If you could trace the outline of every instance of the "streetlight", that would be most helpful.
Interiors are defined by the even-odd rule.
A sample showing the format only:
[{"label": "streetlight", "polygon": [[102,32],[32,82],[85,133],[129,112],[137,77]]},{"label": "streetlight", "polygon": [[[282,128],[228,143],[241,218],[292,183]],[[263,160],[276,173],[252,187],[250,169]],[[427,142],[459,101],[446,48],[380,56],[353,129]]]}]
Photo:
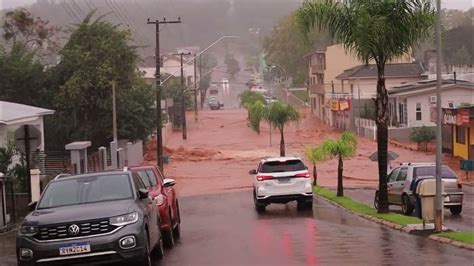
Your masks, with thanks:
[{"label": "streetlight", "polygon": [[[224,39],[231,38],[239,38],[239,36],[222,36],[219,38],[199,53],[197,54],[192,58],[184,62],[184,64],[188,64],[193,61],[200,56],[205,52],[218,43]],[[179,72],[181,70],[177,70],[161,82],[161,86],[173,76]]]}]

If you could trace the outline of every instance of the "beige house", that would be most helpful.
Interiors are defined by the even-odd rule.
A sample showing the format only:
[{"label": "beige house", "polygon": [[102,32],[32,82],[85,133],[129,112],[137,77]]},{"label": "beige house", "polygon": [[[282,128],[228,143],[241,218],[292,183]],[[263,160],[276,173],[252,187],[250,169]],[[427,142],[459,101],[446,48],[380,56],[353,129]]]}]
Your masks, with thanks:
[{"label": "beige house", "polygon": [[[347,52],[341,44],[336,45],[329,46],[324,50],[316,51],[305,56],[309,62],[309,76],[308,89],[311,101],[311,110],[313,114],[329,125],[335,125],[335,119],[333,116],[334,111],[331,105],[333,105],[332,101],[339,99],[348,99],[357,98],[355,92],[353,88],[356,80],[358,81],[357,88],[361,86],[359,79],[352,80],[352,76],[348,76],[347,79],[340,75],[352,73],[353,74],[358,71],[350,72],[345,71],[354,69],[364,64],[357,57]],[[368,98],[371,92],[375,92],[376,76],[366,76],[362,86],[366,88]],[[413,60],[411,56],[407,55],[391,62],[392,63],[411,63]],[[403,79],[399,82],[405,82]],[[340,76],[344,79],[339,79]]]}]

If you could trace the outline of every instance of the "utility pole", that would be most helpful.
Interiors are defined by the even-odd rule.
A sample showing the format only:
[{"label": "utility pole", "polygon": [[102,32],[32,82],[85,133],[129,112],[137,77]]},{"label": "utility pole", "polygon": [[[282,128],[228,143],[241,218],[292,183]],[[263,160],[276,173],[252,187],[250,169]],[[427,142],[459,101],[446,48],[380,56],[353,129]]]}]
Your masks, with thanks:
[{"label": "utility pole", "polygon": [[437,87],[437,114],[436,137],[436,183],[435,206],[435,232],[442,232],[443,211],[442,213],[443,204],[441,192],[442,192],[442,181],[441,177],[442,165],[442,127],[441,123],[442,119],[441,96],[442,76],[441,69],[442,62],[441,23],[441,0],[437,0],[437,5],[436,32],[436,39],[437,61],[436,67]]},{"label": "utility pole", "polygon": [[157,144],[157,165],[163,173],[163,149],[162,126],[162,121],[161,98],[161,80],[160,69],[161,65],[160,50],[160,30],[159,28],[161,24],[165,24],[182,23],[179,17],[177,21],[168,21],[164,18],[162,21],[158,20],[152,21],[148,18],[147,20],[147,24],[155,24],[156,42],[156,49],[155,53],[156,65],[155,77],[156,83],[156,116],[156,121],[157,138],[156,136]]},{"label": "utility pole", "polygon": [[[197,69],[196,58],[194,58],[194,114],[195,112],[194,117],[195,122],[199,121],[198,120],[198,111],[197,94]],[[194,54],[194,57],[196,57],[196,54]]]},{"label": "utility pole", "polygon": [[112,99],[113,117],[113,141],[116,143],[118,143],[117,129],[117,121],[116,102],[116,83],[114,79],[112,82]]},{"label": "utility pole", "polygon": [[200,101],[201,109],[202,111],[204,104],[204,102],[205,92],[202,87],[201,84],[202,84],[201,80],[202,76],[202,55],[200,55],[199,58],[199,69],[200,85],[199,87],[200,91],[200,95],[201,103]]},{"label": "utility pole", "polygon": [[173,55],[179,55],[180,57],[181,80],[181,90],[182,94],[181,96],[182,124],[182,136],[183,140],[186,140],[187,138],[186,117],[186,111],[185,92],[185,81],[183,65],[183,56],[187,55],[191,55],[191,53],[190,52],[186,53],[181,52],[183,53],[175,54]]}]

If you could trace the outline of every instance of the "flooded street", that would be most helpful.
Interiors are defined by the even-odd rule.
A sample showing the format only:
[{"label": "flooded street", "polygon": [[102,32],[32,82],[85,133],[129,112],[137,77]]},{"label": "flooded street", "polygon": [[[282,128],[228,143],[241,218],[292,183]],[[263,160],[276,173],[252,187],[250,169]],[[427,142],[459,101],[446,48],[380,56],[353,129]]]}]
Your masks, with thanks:
[{"label": "flooded street", "polygon": [[457,248],[421,237],[405,234],[365,220],[350,214],[319,199],[315,199],[313,211],[298,212],[295,204],[268,206],[266,214],[258,215],[253,206],[251,191],[247,191],[202,196],[186,197],[181,198],[182,212],[182,239],[173,249],[168,251],[163,261],[154,265],[180,266],[193,265],[296,265],[444,265],[472,265],[474,256],[472,251]]}]

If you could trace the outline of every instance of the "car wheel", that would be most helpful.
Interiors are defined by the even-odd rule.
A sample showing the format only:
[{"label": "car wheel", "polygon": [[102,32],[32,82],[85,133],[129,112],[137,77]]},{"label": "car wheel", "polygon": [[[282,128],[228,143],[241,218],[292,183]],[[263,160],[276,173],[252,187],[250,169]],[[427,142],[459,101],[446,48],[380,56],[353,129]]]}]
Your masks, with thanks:
[{"label": "car wheel", "polygon": [[458,206],[453,206],[449,208],[452,215],[459,215],[462,211],[462,205]]},{"label": "car wheel", "polygon": [[157,258],[158,259],[162,259],[164,255],[164,247],[163,242],[163,238],[160,234],[160,237],[158,243],[154,249],[153,252],[153,257]]},{"label": "car wheel", "polygon": [[402,206],[401,204],[402,212],[406,215],[411,215],[413,213],[414,207],[410,202],[410,201],[407,195],[406,194],[402,196]]},{"label": "car wheel", "polygon": [[150,246],[148,237],[144,239],[146,240],[145,247],[145,252],[141,261],[140,265],[147,266],[152,266],[151,261]]},{"label": "car wheel", "polygon": [[297,200],[297,210],[303,211],[301,210],[307,210],[312,209],[313,203],[312,205],[312,201],[303,200],[299,200],[298,202]]},{"label": "car wheel", "polygon": [[265,212],[266,205],[262,203],[258,202],[257,198],[256,200],[256,195],[255,191],[253,191],[253,195],[255,208],[258,213],[262,213]]},{"label": "car wheel", "polygon": [[379,208],[379,192],[377,191],[375,192],[374,201],[374,208],[378,210]]},{"label": "car wheel", "polygon": [[177,219],[177,224],[174,228],[173,231],[174,237],[175,239],[179,239],[181,237],[181,233],[180,226],[181,220],[180,216],[179,205],[177,201],[176,203]]}]

